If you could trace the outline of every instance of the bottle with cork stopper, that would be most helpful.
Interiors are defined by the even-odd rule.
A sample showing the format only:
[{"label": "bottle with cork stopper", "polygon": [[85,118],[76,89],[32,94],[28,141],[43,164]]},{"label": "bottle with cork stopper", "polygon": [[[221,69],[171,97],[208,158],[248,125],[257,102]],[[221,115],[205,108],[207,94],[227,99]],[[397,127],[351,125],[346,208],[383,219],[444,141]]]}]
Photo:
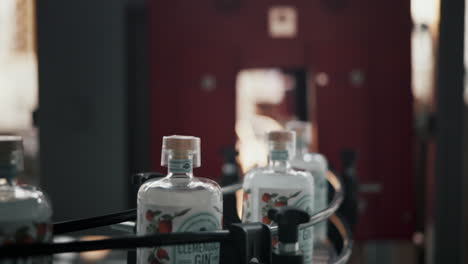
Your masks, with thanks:
[{"label": "bottle with cork stopper", "polygon": [[[50,242],[52,238],[52,228],[51,221],[52,211],[49,200],[41,191],[32,186],[17,184],[17,178],[23,170],[23,153],[22,138],[17,136],[0,136],[0,246],[11,244],[25,244],[46,242]],[[47,263],[51,260],[50,257],[35,257],[25,259],[20,263]],[[0,263],[18,263],[14,260],[5,260],[5,262],[0,261]]]},{"label": "bottle with cork stopper", "polygon": [[[267,133],[267,142],[269,151],[268,158],[268,165],[265,167],[257,168],[250,171],[245,175],[243,185],[244,193],[242,219],[243,223],[260,222],[269,225],[275,225],[268,216],[269,209],[277,209],[286,206],[290,206],[304,210],[312,215],[314,204],[314,180],[310,172],[294,170],[291,166],[290,161],[293,157],[295,153],[296,142],[296,136],[294,131],[280,130]],[[304,263],[311,263],[313,252],[313,227],[305,228],[299,230],[299,247],[303,255]],[[273,238],[273,246],[275,250],[281,250],[276,245],[277,238]]]},{"label": "bottle with cork stopper", "polygon": [[[168,167],[168,173],[164,178],[151,180],[141,186],[138,193],[137,210],[137,234],[141,235],[159,233],[209,231],[222,229],[222,194],[219,185],[213,181],[205,178],[194,177],[192,169],[201,166],[200,149],[200,138],[191,136],[174,136],[163,137],[161,165]],[[206,244],[182,245],[137,249],[137,262],[141,264],[174,263],[219,263],[220,248],[219,243],[204,243]]]},{"label": "bottle with cork stopper", "polygon": [[[315,188],[315,199],[314,211],[317,212],[326,208],[328,204],[328,186],[326,177],[328,170],[328,166],[326,158],[322,155],[318,153],[310,152],[309,147],[311,143],[312,134],[311,123],[303,121],[291,121],[286,124],[287,129],[296,132],[297,139],[296,142],[296,152],[295,156],[291,161],[291,166],[297,170],[309,171],[314,178]],[[316,246],[324,242],[327,235],[327,222],[325,221],[315,225],[314,230],[314,237]]]}]

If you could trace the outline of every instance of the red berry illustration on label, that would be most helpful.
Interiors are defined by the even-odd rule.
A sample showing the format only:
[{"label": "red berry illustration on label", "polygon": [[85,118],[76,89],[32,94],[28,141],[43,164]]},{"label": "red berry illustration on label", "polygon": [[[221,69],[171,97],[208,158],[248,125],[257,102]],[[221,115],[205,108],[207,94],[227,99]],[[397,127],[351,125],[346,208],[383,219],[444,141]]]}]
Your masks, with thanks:
[{"label": "red berry illustration on label", "polygon": [[43,223],[38,223],[40,224],[36,224],[36,233],[38,237],[42,237],[46,235],[48,229],[47,224]]},{"label": "red berry illustration on label", "polygon": [[275,236],[272,240],[272,246],[275,247],[277,246],[278,242],[278,238],[276,237]]},{"label": "red berry illustration on label", "polygon": [[162,248],[159,248],[156,253],[157,258],[161,260],[165,259],[168,260],[169,260],[169,257],[167,251]]},{"label": "red berry illustration on label", "polygon": [[[150,234],[153,233],[171,233],[173,230],[173,220],[186,214],[192,209],[188,208],[174,213],[164,212],[158,210],[154,211],[150,210],[147,210],[144,217],[148,223],[146,227],[146,233]],[[169,263],[169,253],[165,249],[157,247],[152,249],[148,257],[147,263],[152,264],[162,264]]]},{"label": "red berry illustration on label", "polygon": [[270,194],[266,193],[264,195],[263,193],[262,200],[262,201],[267,203],[268,202],[269,202],[271,198]]},{"label": "red berry illustration on label", "polygon": [[282,207],[287,205],[287,202],[285,201],[279,201],[274,204],[276,208],[277,207]]},{"label": "red berry illustration on label", "polygon": [[249,196],[251,192],[251,191],[250,189],[246,189],[245,191],[244,189],[243,198],[243,202],[246,203],[249,201]]},{"label": "red berry illustration on label", "polygon": [[173,228],[172,229],[173,222],[172,224],[173,219],[184,215],[192,209],[189,208],[176,213],[174,215],[168,214],[164,214],[160,217],[157,217],[163,213],[160,211],[155,211],[147,210],[145,217],[147,221],[151,222],[146,228],[146,232],[149,233],[171,233]]},{"label": "red berry illustration on label", "polygon": [[159,222],[158,228],[158,232],[161,233],[168,233],[172,232],[172,221],[170,220],[163,220]]},{"label": "red berry illustration on label", "polygon": [[271,222],[271,221],[267,216],[263,216],[262,221],[262,223],[269,225]]},{"label": "red berry illustration on label", "polygon": [[146,218],[148,221],[152,221],[154,216],[153,217],[153,212],[152,214],[151,210],[148,210],[146,213]]},{"label": "red berry illustration on label", "polygon": [[159,264],[168,263],[170,259],[169,257],[169,253],[163,248],[160,248],[158,247],[153,249],[151,254],[148,257],[148,263],[153,264]]},{"label": "red berry illustration on label", "polygon": [[268,211],[272,209],[277,208],[283,207],[288,205],[288,201],[293,198],[297,197],[301,192],[302,191],[299,191],[286,196],[281,195],[280,197],[278,193],[268,193],[266,192],[262,194],[260,194],[262,203],[261,210],[262,222],[265,224],[272,224],[272,222],[268,217]]}]

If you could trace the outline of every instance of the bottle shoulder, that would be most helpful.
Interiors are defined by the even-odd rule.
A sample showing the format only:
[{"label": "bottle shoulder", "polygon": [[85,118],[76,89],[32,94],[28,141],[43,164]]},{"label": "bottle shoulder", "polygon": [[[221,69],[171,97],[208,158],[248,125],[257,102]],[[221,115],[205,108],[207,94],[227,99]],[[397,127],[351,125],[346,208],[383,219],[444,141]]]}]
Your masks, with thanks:
[{"label": "bottle shoulder", "polygon": [[328,166],[328,162],[326,159],[322,154],[312,152],[310,153],[297,154],[291,161],[291,163],[303,163],[308,165],[309,166],[318,168],[326,170]]},{"label": "bottle shoulder", "polygon": [[[309,159],[308,156],[311,153],[307,153],[303,155],[305,156],[297,156],[292,160],[291,161],[291,166],[296,169],[298,170],[305,171],[309,171],[315,177],[319,177],[323,178],[326,177],[327,166],[328,166],[325,160],[320,158],[314,159]],[[322,155],[318,154],[313,154],[317,156],[323,157]]]},{"label": "bottle shoulder", "polygon": [[2,185],[0,188],[0,221],[15,221],[32,219],[30,220],[46,220],[51,218],[52,214],[52,210],[50,202],[47,196],[40,190],[34,186],[24,185]]},{"label": "bottle shoulder", "polygon": [[205,178],[198,177],[186,178],[176,178],[167,176],[159,179],[154,179],[147,182],[143,184],[140,188],[138,192],[139,196],[144,195],[147,193],[162,192],[185,192],[183,193],[192,192],[209,192],[214,194],[221,195],[221,189],[219,185],[215,181]]},{"label": "bottle shoulder", "polygon": [[309,171],[302,171],[296,170],[292,168],[289,168],[285,170],[276,170],[269,167],[263,167],[247,172],[244,178],[244,185],[248,185],[252,182],[263,181],[275,181],[280,179],[292,182],[305,182],[309,184],[314,184],[314,179]]}]

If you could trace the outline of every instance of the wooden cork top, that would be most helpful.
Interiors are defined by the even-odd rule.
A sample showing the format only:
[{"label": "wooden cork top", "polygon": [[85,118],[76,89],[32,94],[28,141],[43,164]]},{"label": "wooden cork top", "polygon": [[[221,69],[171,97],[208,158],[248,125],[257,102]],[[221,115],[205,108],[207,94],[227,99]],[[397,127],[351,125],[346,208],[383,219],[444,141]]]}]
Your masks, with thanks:
[{"label": "wooden cork top", "polygon": [[172,135],[163,137],[161,164],[162,166],[166,166],[170,159],[192,159],[193,167],[198,167],[201,165],[200,152],[200,138],[191,136]]},{"label": "wooden cork top", "polygon": [[173,136],[167,136],[163,138],[163,148],[167,150],[183,151],[192,150],[190,151],[198,150],[200,145],[200,139],[201,138],[190,136],[171,135]]},{"label": "wooden cork top", "polygon": [[272,131],[268,133],[268,139],[269,141],[282,142],[289,142],[294,141],[295,137],[295,132],[293,131],[283,130],[280,130],[276,131]]}]

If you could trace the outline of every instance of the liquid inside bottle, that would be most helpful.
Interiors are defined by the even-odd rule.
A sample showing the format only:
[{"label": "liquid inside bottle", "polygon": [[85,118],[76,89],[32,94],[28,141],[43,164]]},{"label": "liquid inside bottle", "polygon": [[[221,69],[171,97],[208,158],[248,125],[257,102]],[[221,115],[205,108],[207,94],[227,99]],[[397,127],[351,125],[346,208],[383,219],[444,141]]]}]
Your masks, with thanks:
[{"label": "liquid inside bottle", "polygon": [[[298,171],[291,169],[290,160],[294,153],[295,145],[295,133],[290,131],[273,131],[268,134],[269,154],[269,161],[268,166],[251,170],[245,175],[243,184],[244,194],[242,219],[243,223],[260,222],[270,225],[274,225],[267,216],[270,209],[286,206],[293,206],[312,214],[314,209],[314,178],[307,172]],[[299,246],[304,256],[304,263],[312,263],[313,245],[313,227],[302,229],[299,230]],[[273,245],[276,251],[276,242],[273,237]]]},{"label": "liquid inside bottle", "polygon": [[[160,233],[208,231],[222,229],[222,194],[219,185],[213,181],[203,178],[193,177],[192,168],[200,166],[200,138],[185,136],[163,137],[162,160],[161,165],[168,167],[168,173],[166,177],[149,181],[142,185],[138,193],[137,234],[141,235]],[[206,263],[219,263],[219,243],[203,243],[198,244],[170,246],[138,249],[137,254],[137,262],[154,264],[161,263],[187,264]]]},{"label": "liquid inside bottle", "polygon": [[[18,176],[23,170],[23,154],[22,141],[21,137],[11,136],[0,136],[0,246],[12,244],[25,244],[45,242],[50,242],[52,239],[52,227],[51,222],[52,210],[48,199],[43,192],[32,186],[22,185],[18,185],[16,180]],[[51,261],[51,257],[36,257],[19,260],[0,260],[0,263],[47,263]]]},{"label": "liquid inside bottle", "polygon": [[[315,195],[314,213],[325,209],[328,204],[328,184],[326,176],[328,169],[327,161],[324,156],[318,153],[310,153],[308,148],[311,142],[311,125],[309,122],[297,121],[291,121],[285,126],[290,130],[295,131],[297,136],[296,145],[296,153],[294,157],[291,161],[291,166],[295,169],[310,172],[314,178],[315,188]],[[319,223],[314,226],[314,237],[316,244],[324,242],[327,236],[327,222],[325,221]]]}]

